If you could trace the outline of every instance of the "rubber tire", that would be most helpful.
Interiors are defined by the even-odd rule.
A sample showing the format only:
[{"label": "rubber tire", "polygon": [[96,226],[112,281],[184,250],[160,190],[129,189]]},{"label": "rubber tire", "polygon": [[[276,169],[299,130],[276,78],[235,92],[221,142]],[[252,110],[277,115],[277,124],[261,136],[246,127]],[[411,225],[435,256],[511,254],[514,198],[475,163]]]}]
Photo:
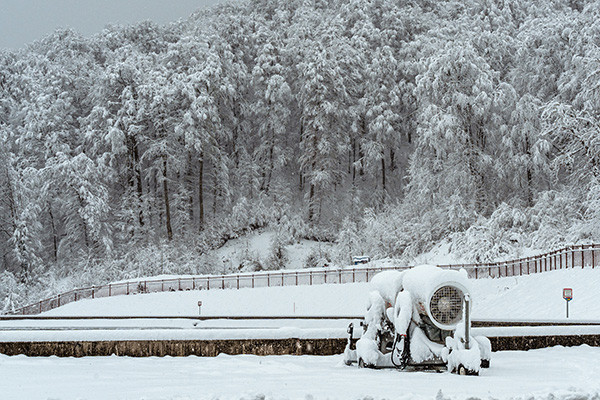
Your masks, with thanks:
[{"label": "rubber tire", "polygon": [[359,358],[358,363],[358,367],[360,368],[377,369],[375,365],[371,364],[368,364],[363,361],[362,358]]},{"label": "rubber tire", "polygon": [[459,365],[457,369],[457,374],[460,375],[468,375],[468,371],[467,370],[463,365]]},{"label": "rubber tire", "polygon": [[481,368],[490,368],[490,360],[486,360],[482,359],[481,362]]}]

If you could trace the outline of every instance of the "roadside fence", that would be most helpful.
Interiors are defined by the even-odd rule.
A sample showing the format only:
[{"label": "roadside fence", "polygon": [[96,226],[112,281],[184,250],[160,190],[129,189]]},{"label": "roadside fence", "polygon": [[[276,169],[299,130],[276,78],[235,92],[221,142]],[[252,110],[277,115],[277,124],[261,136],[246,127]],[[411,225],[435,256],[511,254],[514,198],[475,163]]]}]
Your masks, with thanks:
[{"label": "roadside fence", "polygon": [[[372,266],[367,264],[362,266],[352,266],[341,268],[330,268],[287,271],[271,271],[222,275],[208,275],[156,280],[152,279],[141,279],[75,289],[14,310],[16,315],[29,315],[38,314],[78,300],[105,297],[172,291],[232,289],[283,286],[314,285],[331,283],[336,284],[366,282],[377,273],[388,270],[407,270],[413,266]],[[559,269],[595,267],[600,263],[600,244],[585,245],[569,246],[544,254],[513,260],[490,263],[437,265],[442,268],[458,270],[464,267],[470,278],[494,278],[526,275]]]}]

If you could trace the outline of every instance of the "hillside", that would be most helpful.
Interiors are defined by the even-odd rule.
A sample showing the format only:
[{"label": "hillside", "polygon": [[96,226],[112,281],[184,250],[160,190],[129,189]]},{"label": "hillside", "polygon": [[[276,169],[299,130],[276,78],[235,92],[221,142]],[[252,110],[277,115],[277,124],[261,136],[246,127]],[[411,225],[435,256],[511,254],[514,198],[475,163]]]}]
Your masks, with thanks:
[{"label": "hillside", "polygon": [[0,51],[0,300],[19,305],[65,289],[139,276],[233,272],[241,267],[237,262],[222,262],[216,252],[231,241],[266,228],[274,233],[267,258],[259,265],[249,251],[242,269],[278,269],[299,261],[285,256],[284,248],[308,240],[331,244],[315,258],[343,265],[355,254],[409,261],[445,241],[456,257],[482,262],[518,255],[528,248],[548,250],[566,244],[600,240],[598,111],[600,107],[598,40],[600,2],[590,0],[456,1],[345,1],[259,0],[237,2],[194,13],[186,19],[162,26],[148,21],[129,26],[111,26],[91,38],[62,29],[16,52]]}]

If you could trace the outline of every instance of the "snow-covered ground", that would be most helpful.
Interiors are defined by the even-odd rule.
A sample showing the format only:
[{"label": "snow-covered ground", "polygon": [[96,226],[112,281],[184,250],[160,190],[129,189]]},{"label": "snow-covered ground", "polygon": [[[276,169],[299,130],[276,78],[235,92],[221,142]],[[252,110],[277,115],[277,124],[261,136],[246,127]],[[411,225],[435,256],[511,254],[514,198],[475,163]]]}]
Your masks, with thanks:
[{"label": "snow-covered ground", "polygon": [[[236,289],[158,293],[129,296],[119,296],[74,302],[46,313],[45,315],[198,315],[198,301],[202,301],[202,315],[287,315],[327,315],[358,316],[364,313],[370,287],[367,283],[304,286],[293,286],[249,289]],[[600,320],[600,302],[597,297],[600,284],[600,269],[585,268],[554,271],[518,277],[472,280],[473,294],[473,319],[565,319],[565,302],[562,297],[562,289],[568,287],[573,289],[574,297],[569,306],[570,318],[581,320]]]},{"label": "snow-covered ground", "polygon": [[231,356],[223,355],[213,358],[188,357],[180,358],[131,358],[127,357],[63,358],[37,358],[0,356],[1,398],[8,400],[50,399],[57,400],[85,399],[170,400],[209,399],[213,400],[294,399],[312,400],[329,399],[508,399],[597,400],[600,395],[600,348],[582,346],[571,348],[558,347],[522,352],[494,352],[491,368],[483,371],[479,377],[427,372],[401,372],[394,370],[371,370],[343,366],[341,356]]},{"label": "snow-covered ground", "polygon": [[[582,346],[571,348],[556,347],[524,352],[498,352],[493,355],[491,368],[483,371],[481,377],[467,377],[444,373],[367,370],[343,366],[340,356],[323,357],[303,356],[219,356],[215,358],[186,357],[182,358],[130,358],[126,357],[46,358],[0,356],[0,399],[178,399],[408,399],[509,399],[598,400],[600,396],[600,348]],[[202,315],[359,315],[363,313],[369,289],[369,284],[299,286],[230,290],[173,292],[95,299],[72,303],[47,313],[52,315],[198,315],[197,301],[202,300]],[[530,276],[473,281],[474,319],[564,319],[565,303],[561,296],[563,287],[573,287],[574,299],[571,303],[571,319],[600,321],[600,305],[596,295],[600,282],[600,269],[576,269],[549,272]],[[19,330],[33,324],[28,320],[11,322],[11,328],[1,333],[8,339],[35,340],[40,335],[49,340],[67,334],[75,340],[105,339],[107,334],[120,338],[151,338],[204,338],[289,337],[343,337],[346,320],[332,321],[248,321],[222,320],[197,322],[181,318],[177,320],[156,320],[143,322],[162,329],[129,329],[140,325],[135,320],[111,321],[117,329],[93,330],[104,323],[97,320],[69,322],[78,330],[53,329],[51,320],[41,330],[29,332]],[[501,335],[547,334],[600,333],[597,327],[519,327],[515,328],[474,328],[474,334]]]}]

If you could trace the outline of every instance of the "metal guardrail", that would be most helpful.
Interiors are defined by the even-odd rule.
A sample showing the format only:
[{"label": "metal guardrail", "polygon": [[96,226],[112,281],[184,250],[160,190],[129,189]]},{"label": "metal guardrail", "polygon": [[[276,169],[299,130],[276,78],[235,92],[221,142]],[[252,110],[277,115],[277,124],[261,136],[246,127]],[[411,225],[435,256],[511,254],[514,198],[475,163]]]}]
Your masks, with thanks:
[{"label": "metal guardrail", "polygon": [[[37,314],[83,299],[171,291],[254,288],[261,287],[312,285],[330,283],[340,284],[344,283],[367,282],[376,273],[388,270],[407,270],[413,266],[384,266],[380,267],[364,266],[351,266],[353,267],[314,269],[299,271],[277,271],[220,275],[210,275],[191,277],[155,280],[150,279],[138,280],[74,289],[23,307],[16,309],[14,314],[27,315]],[[551,270],[581,267],[595,267],[600,261],[600,244],[569,246],[545,254],[508,261],[489,263],[444,265],[438,267],[449,269],[465,269],[470,278],[503,277],[527,275]]]}]

